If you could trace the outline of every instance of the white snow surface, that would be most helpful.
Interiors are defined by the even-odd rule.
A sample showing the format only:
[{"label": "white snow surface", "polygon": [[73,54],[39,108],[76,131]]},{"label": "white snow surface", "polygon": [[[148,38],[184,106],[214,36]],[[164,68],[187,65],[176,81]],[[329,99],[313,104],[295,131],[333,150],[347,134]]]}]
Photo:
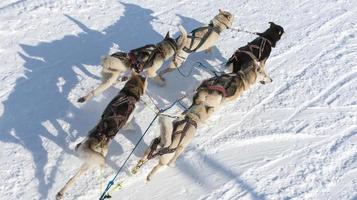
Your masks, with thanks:
[{"label": "white snow surface", "polygon": [[[257,84],[244,93],[237,101],[227,104],[214,114],[207,123],[200,127],[195,137],[177,163],[176,167],[163,169],[148,183],[144,178],[157,161],[151,161],[138,174],[129,177],[127,173],[136,162],[153,138],[159,134],[159,127],[156,121],[116,181],[124,181],[122,189],[113,193],[113,200],[166,199],[184,200],[193,199],[203,200],[270,199],[324,199],[338,200],[357,199],[357,1],[351,0],[238,0],[204,1],[174,0],[164,1],[144,0],[126,1],[108,0],[104,1],[86,0],[56,1],[52,0],[1,0],[0,6],[0,195],[1,199],[54,199],[55,194],[77,170],[81,163],[74,151],[74,146],[95,124],[107,104],[121,88],[121,83],[85,104],[78,104],[75,100],[100,82],[100,57],[118,50],[125,51],[161,40],[167,31],[178,36],[177,26],[181,24],[189,31],[207,22],[222,9],[235,14],[234,27],[252,31],[264,31],[271,21],[283,26],[286,32],[273,50],[266,64],[267,70],[274,81],[267,85]],[[69,190],[64,199],[98,199],[107,182],[112,178],[154,117],[154,113],[142,104],[137,107],[133,123],[134,130],[122,130],[111,145],[106,169],[88,172]],[[181,70],[187,74],[195,62],[199,61],[218,70],[224,70],[219,64],[226,61],[237,48],[254,39],[254,35],[228,30],[222,33],[219,41],[211,53],[200,53],[192,54]],[[192,92],[202,80],[213,75],[202,69],[194,67],[192,77],[184,78],[176,71],[167,77],[168,83],[163,89],[150,82],[148,90],[160,107],[165,107],[183,94]],[[183,109],[177,105],[168,113],[177,114]],[[190,104],[191,97],[184,100],[186,105]]]}]

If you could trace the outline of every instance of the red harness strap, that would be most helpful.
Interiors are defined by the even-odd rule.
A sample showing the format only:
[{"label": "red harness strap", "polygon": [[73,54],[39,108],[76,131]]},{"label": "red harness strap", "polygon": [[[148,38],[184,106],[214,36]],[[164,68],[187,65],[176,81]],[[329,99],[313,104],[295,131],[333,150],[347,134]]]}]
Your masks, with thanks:
[{"label": "red harness strap", "polygon": [[218,91],[222,93],[224,97],[227,97],[228,96],[226,90],[223,86],[215,85],[208,85],[207,88],[209,89]]},{"label": "red harness strap", "polygon": [[134,53],[129,53],[128,56],[129,54],[129,58],[132,65],[134,69],[137,73],[139,73],[143,71],[143,67],[142,63],[138,62],[138,61]]}]

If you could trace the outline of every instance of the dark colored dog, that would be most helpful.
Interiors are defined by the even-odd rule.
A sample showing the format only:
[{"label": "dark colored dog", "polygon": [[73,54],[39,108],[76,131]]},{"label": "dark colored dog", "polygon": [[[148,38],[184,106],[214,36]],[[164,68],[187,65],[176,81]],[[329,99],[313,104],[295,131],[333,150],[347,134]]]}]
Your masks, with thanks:
[{"label": "dark colored dog", "polygon": [[131,120],[133,112],[136,106],[136,104],[144,93],[147,86],[147,80],[143,77],[134,73],[133,73],[130,79],[119,93],[108,105],[104,111],[97,125],[92,129],[84,140],[76,146],[76,150],[80,157],[84,162],[78,171],[64,186],[56,195],[56,199],[58,200],[62,198],[65,192],[69,188],[74,184],[75,180],[79,178],[86,171],[96,166],[105,166],[105,157],[108,151],[109,144],[124,125]]},{"label": "dark colored dog", "polygon": [[245,70],[258,62],[264,69],[264,66],[266,61],[270,55],[272,47],[275,47],[277,42],[281,39],[281,37],[284,32],[283,27],[276,24],[270,21],[270,26],[265,32],[261,33],[256,33],[259,37],[250,42],[245,46],[239,48],[232,56],[228,61],[226,65],[231,69],[233,73],[238,73],[236,72]]}]

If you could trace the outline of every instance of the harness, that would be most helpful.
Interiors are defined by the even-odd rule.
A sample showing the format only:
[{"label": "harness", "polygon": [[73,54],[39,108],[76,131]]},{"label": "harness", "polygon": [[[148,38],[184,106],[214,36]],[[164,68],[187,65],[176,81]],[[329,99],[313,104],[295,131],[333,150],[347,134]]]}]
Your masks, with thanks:
[{"label": "harness", "polygon": [[[261,41],[260,46],[253,44],[249,44],[248,47],[250,51],[238,49],[234,54],[234,59],[238,61],[238,55],[236,55],[240,52],[247,54],[253,60],[255,65],[260,65],[259,62],[261,58],[262,54],[263,53],[265,48],[266,42],[268,42],[271,47],[272,45],[271,41],[266,38],[262,36],[259,37],[262,39],[262,43]],[[258,57],[256,57],[253,53],[254,50],[252,49],[258,49],[259,51]]]},{"label": "harness", "polygon": [[[212,23],[207,26],[203,27],[200,27],[191,31],[191,35],[186,36],[189,38],[191,38],[191,42],[189,48],[185,47],[183,49],[184,52],[190,53],[194,52],[198,49],[205,43],[207,39],[210,35],[212,32],[216,32],[218,34],[222,33],[220,32],[222,31],[217,28],[218,27],[214,27]],[[195,36],[197,32],[205,30],[208,29],[208,31],[204,34],[202,38],[198,37]],[[194,42],[197,38],[201,39],[199,43],[196,47],[197,48],[192,49],[193,47]]]},{"label": "harness", "polygon": [[[161,55],[162,58],[166,58],[163,49],[158,45],[147,45],[145,46],[137,49],[131,50],[128,54],[130,63],[133,69],[138,73],[142,72],[144,69],[152,65],[155,55],[157,54]],[[176,42],[174,40],[170,39],[165,39],[165,40],[176,53],[178,49]],[[142,60],[140,61],[137,57],[140,53],[144,52],[148,54],[148,58],[146,61]]]},{"label": "harness", "polygon": [[178,147],[181,143],[191,125],[195,127],[196,130],[197,128],[197,123],[193,120],[190,118],[186,116],[183,120],[175,122],[174,125],[174,130],[180,125],[185,124],[183,130],[179,131],[173,133],[172,140],[173,141],[175,135],[181,134],[181,136],[178,144],[177,147],[173,148],[168,147],[164,147],[160,149],[155,153],[154,152],[157,148],[161,141],[160,137],[154,139],[154,141],[151,147],[151,150],[147,157],[149,160],[155,158],[156,156],[160,156],[166,154],[172,153],[176,151]]},{"label": "harness", "polygon": [[141,73],[139,72],[143,71],[143,63],[138,61],[138,60],[134,53],[130,52],[128,54],[130,63],[133,69],[138,73]]},{"label": "harness", "polygon": [[125,93],[121,93],[115,97],[109,104],[104,111],[99,122],[90,132],[89,136],[95,138],[104,143],[108,142],[111,139],[113,139],[119,130],[127,121],[130,115],[133,111],[135,109],[135,105],[137,101],[136,97],[126,95]]},{"label": "harness", "polygon": [[224,97],[228,97],[234,94],[235,90],[233,85],[233,88],[232,86],[235,82],[236,77],[237,79],[236,74],[224,74],[222,75],[213,77],[202,82],[203,83],[199,86],[197,90],[199,90],[205,88],[216,91],[220,92],[223,96]]},{"label": "harness", "polygon": [[[144,63],[140,72],[149,67],[152,66],[155,56],[155,55],[159,54],[163,59],[165,59],[165,55],[164,51],[161,46],[157,45],[153,51],[151,53],[149,57],[145,63]],[[174,44],[170,41],[172,40],[166,40],[170,46],[174,51],[175,52],[177,52],[178,47],[177,46],[175,42]]]}]

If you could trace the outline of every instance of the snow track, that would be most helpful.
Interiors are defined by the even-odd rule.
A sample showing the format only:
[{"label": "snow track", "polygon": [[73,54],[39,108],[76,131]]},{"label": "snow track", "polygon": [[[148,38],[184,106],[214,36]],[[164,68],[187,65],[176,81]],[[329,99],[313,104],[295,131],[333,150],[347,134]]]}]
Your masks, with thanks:
[{"label": "snow track", "polygon": [[[177,25],[182,24],[188,31],[208,22],[221,8],[235,14],[234,27],[252,31],[262,31],[267,29],[269,20],[282,25],[286,32],[273,50],[267,62],[267,71],[274,81],[267,85],[256,85],[247,91],[236,101],[224,106],[212,116],[206,124],[199,129],[195,138],[178,161],[176,168],[168,168],[158,173],[149,184],[145,182],[145,177],[157,161],[149,162],[138,175],[127,177],[126,173],[119,175],[119,180],[125,180],[124,189],[114,193],[113,199],[175,199],[179,200],[196,199],[204,200],[269,199],[331,199],[348,200],[357,198],[357,61],[357,2],[350,0],[311,1],[307,0],[239,1],[234,0],[212,1],[196,1],[178,0],[167,2],[138,0],[125,2],[114,0],[99,1],[89,0],[57,1],[49,0],[2,0],[0,4],[0,83],[0,176],[4,181],[0,185],[0,194],[3,199],[53,199],[55,194],[78,168],[80,163],[73,150],[74,146],[97,121],[103,109],[120,88],[120,84],[84,105],[77,104],[76,99],[99,83],[100,66],[100,56],[119,50],[126,51],[143,45],[160,41],[167,31],[177,36]],[[88,173],[70,190],[64,199],[97,199],[104,186],[123,162],[154,116],[152,110],[140,105],[136,112],[133,124],[135,131],[123,130],[110,147],[108,166],[101,175],[99,170]],[[210,54],[200,53],[191,55],[182,70],[188,73],[192,64],[199,61],[208,66],[225,62],[237,48],[254,39],[252,35],[224,30],[217,45]],[[167,87],[161,88],[150,82],[149,90],[161,108],[185,93],[189,93],[204,79],[210,76],[208,72],[195,68],[191,78],[183,78],[176,72],[169,75]],[[126,170],[132,167],[154,137],[158,135],[159,128],[156,122],[130,160]],[[170,113],[179,113],[181,108],[177,105]],[[184,99],[187,104],[192,100]]]}]

